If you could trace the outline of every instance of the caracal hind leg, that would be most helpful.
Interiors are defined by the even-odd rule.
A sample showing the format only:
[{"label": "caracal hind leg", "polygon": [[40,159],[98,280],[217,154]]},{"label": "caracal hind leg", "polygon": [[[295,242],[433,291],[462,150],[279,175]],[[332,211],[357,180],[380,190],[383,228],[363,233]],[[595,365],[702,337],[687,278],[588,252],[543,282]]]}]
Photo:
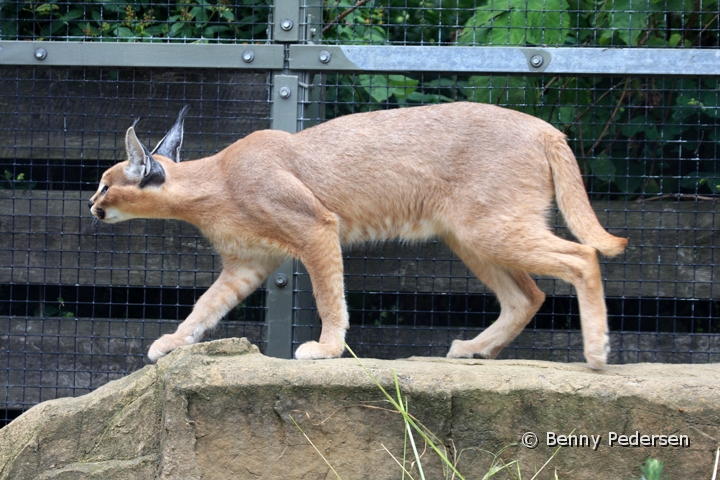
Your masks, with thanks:
[{"label": "caracal hind leg", "polygon": [[544,301],[545,295],[539,290],[531,277],[525,272],[510,269],[485,261],[472,251],[454,239],[446,238],[447,243],[466,265],[479,279],[482,283],[495,292],[501,307],[501,312],[496,321],[475,338],[470,340],[454,340],[447,356],[451,358],[470,358],[476,356],[484,358],[495,358],[503,348],[515,338],[525,327],[533,317]]},{"label": "caracal hind leg", "polygon": [[311,243],[304,247],[301,253],[301,259],[310,276],[319,315],[322,321],[322,328],[319,342],[313,341],[306,342],[295,351],[295,359],[319,359],[340,357],[343,353],[345,336],[349,323],[344,291],[342,254],[338,234],[338,222],[336,218],[328,216],[323,224],[315,227]]},{"label": "caracal hind leg", "polygon": [[596,251],[593,247],[561,239],[545,228],[530,228],[526,226],[521,230],[509,231],[500,238],[494,238],[492,244],[484,240],[481,251],[490,253],[494,262],[515,269],[539,275],[554,277],[565,281],[575,286],[579,305],[584,345],[584,355],[590,367],[598,369],[605,366],[609,350],[609,343],[606,308],[601,275]]},{"label": "caracal hind leg", "polygon": [[196,303],[191,314],[179,326],[175,333],[164,335],[152,344],[148,353],[148,358],[153,362],[175,349],[181,346],[195,343],[200,340],[206,331],[214,327],[220,320],[227,313],[257,288],[271,272],[279,266],[280,260],[273,257],[262,257],[249,260],[237,260],[223,259],[224,267],[218,278]]}]

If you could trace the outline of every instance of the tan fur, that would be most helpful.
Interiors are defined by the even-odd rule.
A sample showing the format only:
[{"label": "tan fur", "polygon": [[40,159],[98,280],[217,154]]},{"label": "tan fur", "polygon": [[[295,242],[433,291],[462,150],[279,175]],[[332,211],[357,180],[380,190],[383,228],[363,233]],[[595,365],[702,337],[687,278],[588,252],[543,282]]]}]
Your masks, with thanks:
[{"label": "tan fur", "polygon": [[[148,355],[152,361],[182,345],[195,342],[225,314],[258,286],[287,256],[301,259],[310,275],[323,327],[319,342],[309,342],[296,349],[296,359],[336,358],[342,354],[345,332],[349,325],[343,287],[342,244],[371,240],[444,238],[450,247],[483,282],[496,293],[503,309],[497,321],[473,340],[453,342],[448,357],[495,357],[529,322],[545,298],[528,274],[547,275],[570,282],[577,289],[587,362],[595,369],[604,366],[609,352],[604,297],[596,250],[609,256],[623,252],[627,240],[611,236],[600,226],[587,198],[576,161],[562,134],[545,122],[518,112],[482,104],[457,103],[344,116],[293,135],[277,131],[258,131],[211,157],[179,164],[155,154],[165,173],[165,184],[138,188],[136,180],[128,180],[128,162],[121,163],[104,173],[99,190],[91,199],[92,211],[114,212],[111,222],[137,217],[179,219],[196,225],[209,238],[223,259],[224,270],[174,334],[163,336],[152,345]],[[554,197],[580,244],[557,238],[548,228],[546,218]]]}]

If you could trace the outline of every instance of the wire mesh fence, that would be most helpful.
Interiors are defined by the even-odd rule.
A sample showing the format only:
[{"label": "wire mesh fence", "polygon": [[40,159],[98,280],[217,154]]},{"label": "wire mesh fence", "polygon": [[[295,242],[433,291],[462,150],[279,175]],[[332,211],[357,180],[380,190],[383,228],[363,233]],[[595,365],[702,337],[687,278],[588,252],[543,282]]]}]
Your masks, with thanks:
[{"label": "wire mesh fence", "polygon": [[703,2],[691,2],[687,0],[660,2],[649,0],[592,0],[588,1],[546,0],[437,0],[420,2],[403,0],[359,1],[341,0],[329,4],[322,24],[318,21],[315,28],[322,29],[327,43],[370,45],[390,44],[399,45],[480,45],[497,46],[516,45],[621,47],[625,46],[674,48],[693,47],[718,47],[718,5],[717,1]]},{"label": "wire mesh fence", "polygon": [[[0,208],[0,329],[3,390],[0,398],[9,416],[43,400],[84,393],[141,367],[150,341],[171,330],[189,314],[195,301],[219,274],[221,266],[212,249],[193,226],[177,222],[135,220],[115,226],[94,224],[86,204],[103,170],[124,158],[124,132],[138,117],[137,132],[150,146],[162,138],[183,105],[190,105],[184,151],[185,159],[210,155],[252,131],[269,127],[268,81],[267,72],[112,69],[77,69],[22,67],[0,69]],[[260,291],[231,313],[214,336],[245,336],[264,347],[264,291]]]},{"label": "wire mesh fence", "polygon": [[[149,344],[186,317],[197,299],[219,274],[221,266],[211,247],[192,226],[170,221],[140,221],[94,227],[86,205],[103,170],[124,158],[124,131],[140,116],[136,129],[142,142],[153,146],[165,133],[182,107],[188,104],[183,160],[210,155],[257,129],[276,127],[273,74],[291,77],[299,71],[288,46],[280,63],[265,71],[192,67],[185,57],[176,59],[177,68],[130,68],[104,59],[103,68],[22,66],[4,60],[0,44],[0,362],[3,379],[1,423],[42,400],[85,393],[141,367]],[[622,257],[601,260],[611,328],[611,363],[652,362],[716,362],[720,360],[720,277],[718,123],[720,116],[720,86],[717,77],[694,70],[678,76],[429,73],[434,59],[428,58],[428,72],[323,70],[312,82],[301,75],[287,97],[298,130],[343,115],[372,110],[461,101],[486,102],[516,109],[548,121],[566,134],[578,159],[591,200],[601,222],[614,234],[629,238],[629,248]],[[315,42],[327,45],[382,45],[462,47],[474,46],[663,48],[654,54],[662,66],[664,52],[719,48],[718,2],[631,0],[598,1],[534,0],[337,1],[326,4],[322,12],[288,1],[89,2],[75,1],[43,3],[11,0],[0,3],[0,41],[55,40],[67,45],[77,41],[159,43],[230,43],[242,66],[256,65],[243,44]],[[445,354],[452,339],[474,337],[496,319],[500,309],[494,297],[440,241],[359,246],[345,251],[345,279],[351,322],[348,343],[358,354],[385,358]],[[551,280],[537,280],[548,299],[525,331],[500,356],[582,362],[582,344],[577,303],[569,285]],[[209,337],[246,336],[266,352],[269,343],[266,322],[273,287],[270,283],[232,312]],[[301,263],[292,270],[293,301],[286,315],[292,318],[292,347],[320,335],[311,282]],[[557,213],[549,221],[560,236],[570,237]]]},{"label": "wire mesh fence", "polygon": [[[718,2],[713,0],[701,2],[678,0],[663,2],[648,0],[572,0],[449,0],[417,1],[395,0],[358,1],[340,0],[328,3],[322,18],[303,19],[303,23],[321,32],[325,43],[420,45],[514,45],[695,48],[718,47]],[[139,2],[117,1],[95,2],[61,1],[46,3],[17,0],[5,0],[0,8],[0,38],[7,40],[70,40],[239,43],[268,41],[268,21],[274,5],[268,0],[245,2],[228,0],[194,1],[157,1]]]},{"label": "wire mesh fence", "polygon": [[186,1],[146,1],[140,2],[122,1],[86,2],[70,0],[44,3],[21,0],[4,0],[0,9],[0,40],[40,40],[47,39],[72,41],[76,40],[173,42],[184,43],[197,41],[231,43],[267,41],[268,18],[272,9],[270,1],[237,2],[222,0],[197,2],[192,0]]}]

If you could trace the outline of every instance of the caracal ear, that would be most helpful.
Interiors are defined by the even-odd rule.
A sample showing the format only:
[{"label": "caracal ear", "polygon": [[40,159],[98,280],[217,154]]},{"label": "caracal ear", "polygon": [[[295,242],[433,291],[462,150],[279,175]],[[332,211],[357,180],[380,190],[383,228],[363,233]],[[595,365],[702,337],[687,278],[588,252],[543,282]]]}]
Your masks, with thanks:
[{"label": "caracal ear", "polygon": [[176,162],[180,162],[180,153],[183,141],[184,129],[184,118],[190,106],[185,105],[181,110],[175,123],[170,130],[157,145],[151,153],[162,155]]},{"label": "caracal ear", "polygon": [[144,146],[139,140],[135,132],[134,127],[130,127],[127,131],[125,140],[127,156],[129,161],[129,165],[126,169],[126,175],[130,180],[139,181],[150,172],[150,158],[145,153],[146,148]]},{"label": "caracal ear", "polygon": [[154,159],[152,155],[149,151],[139,140],[135,132],[134,127],[130,127],[127,131],[126,136],[126,149],[128,157],[129,165],[124,171],[128,179],[139,183],[140,188],[150,185],[154,185],[158,186],[165,182],[165,174],[164,170],[158,161]]}]

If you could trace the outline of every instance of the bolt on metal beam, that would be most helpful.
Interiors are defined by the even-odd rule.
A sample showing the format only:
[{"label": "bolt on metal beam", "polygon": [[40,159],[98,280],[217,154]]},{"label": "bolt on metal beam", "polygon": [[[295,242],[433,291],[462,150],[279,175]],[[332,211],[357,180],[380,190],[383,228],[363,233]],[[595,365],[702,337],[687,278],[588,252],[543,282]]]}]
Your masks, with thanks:
[{"label": "bolt on metal beam", "polygon": [[607,75],[720,76],[720,50],[714,49],[596,48],[561,47],[555,48],[495,47],[426,47],[422,46],[290,45],[289,50],[289,66],[292,70],[378,72],[430,72],[522,74],[533,73]]},{"label": "bolt on metal beam", "polygon": [[80,66],[87,67],[191,68],[266,69],[282,69],[285,65],[285,49],[283,45],[209,44],[126,43],[92,42],[42,42],[0,41],[0,65]]}]

